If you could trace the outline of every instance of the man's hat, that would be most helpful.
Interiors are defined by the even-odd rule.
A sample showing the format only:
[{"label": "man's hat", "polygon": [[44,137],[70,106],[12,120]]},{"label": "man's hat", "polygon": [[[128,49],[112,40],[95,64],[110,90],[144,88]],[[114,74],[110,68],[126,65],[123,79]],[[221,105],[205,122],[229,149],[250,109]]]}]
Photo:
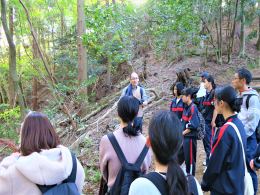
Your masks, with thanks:
[{"label": "man's hat", "polygon": [[209,75],[209,73],[205,71],[204,71],[200,73],[200,77],[208,77]]}]

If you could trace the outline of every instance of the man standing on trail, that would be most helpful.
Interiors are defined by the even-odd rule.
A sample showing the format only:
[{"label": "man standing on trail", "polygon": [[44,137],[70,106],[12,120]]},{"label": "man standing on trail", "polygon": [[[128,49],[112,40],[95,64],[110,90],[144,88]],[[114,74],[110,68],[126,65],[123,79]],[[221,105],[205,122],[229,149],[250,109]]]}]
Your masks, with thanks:
[{"label": "man standing on trail", "polygon": [[258,186],[258,181],[256,172],[252,169],[250,168],[249,164],[250,160],[254,158],[257,147],[256,130],[257,127],[259,122],[260,116],[260,109],[259,96],[257,92],[253,89],[249,87],[249,85],[252,79],[252,74],[247,69],[243,68],[238,70],[237,70],[232,81],[232,83],[235,89],[237,89],[239,93],[239,97],[243,98],[243,102],[241,107],[241,111],[238,114],[238,118],[242,121],[246,133],[247,141],[246,155],[247,157],[247,168],[252,178],[254,187],[255,194],[256,194]]},{"label": "man standing on trail", "polygon": [[137,116],[134,120],[134,126],[140,128],[140,132],[142,133],[142,129],[143,113],[143,107],[147,105],[148,103],[148,96],[147,96],[144,88],[139,85],[139,78],[137,73],[136,72],[132,72],[130,76],[130,84],[126,87],[123,90],[120,98],[124,96],[132,96],[136,97],[139,101],[140,106],[139,107],[139,111]]}]

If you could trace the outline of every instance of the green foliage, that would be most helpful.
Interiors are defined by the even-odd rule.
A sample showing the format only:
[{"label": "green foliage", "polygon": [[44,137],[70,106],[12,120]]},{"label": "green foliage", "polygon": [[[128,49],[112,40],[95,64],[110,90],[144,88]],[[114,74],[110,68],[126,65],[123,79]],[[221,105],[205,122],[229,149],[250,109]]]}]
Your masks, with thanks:
[{"label": "green foliage", "polygon": [[[131,26],[134,20],[134,12],[133,8],[129,5],[125,6],[119,4],[119,5],[107,7],[94,5],[86,7],[86,35],[82,38],[84,38],[84,42],[87,47],[88,57],[92,59],[99,65],[111,63],[112,67],[115,67],[119,64],[130,59],[132,51],[131,50],[132,41],[130,31],[131,33]],[[92,68],[90,71],[93,72]]]},{"label": "green foliage", "polygon": [[100,181],[101,175],[100,170],[98,169],[90,168],[86,168],[84,169],[85,173],[85,176],[87,181],[93,183],[98,183]]},{"label": "green foliage", "polygon": [[0,124],[1,122],[0,129],[0,137],[3,138],[7,138],[12,139],[18,141],[18,133],[15,131],[19,128],[20,124],[20,108],[18,107],[11,109],[13,108],[9,108],[9,106],[5,104],[0,104]]},{"label": "green foliage", "polygon": [[149,16],[151,17],[149,27],[146,31],[154,37],[154,42],[155,48],[159,55],[167,52],[166,57],[173,56],[184,55],[187,53],[186,49],[197,45],[200,39],[198,35],[200,29],[199,28],[200,21],[198,15],[195,14],[193,7],[192,1],[158,1],[154,0],[153,2],[152,0],[148,9]]}]

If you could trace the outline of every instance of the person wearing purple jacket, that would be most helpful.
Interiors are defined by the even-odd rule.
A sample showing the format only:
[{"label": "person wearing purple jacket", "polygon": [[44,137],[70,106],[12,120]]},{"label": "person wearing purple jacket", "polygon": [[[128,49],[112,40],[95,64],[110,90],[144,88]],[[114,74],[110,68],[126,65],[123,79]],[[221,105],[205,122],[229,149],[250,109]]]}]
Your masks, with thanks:
[{"label": "person wearing purple jacket", "polygon": [[[119,101],[117,110],[120,121],[120,125],[113,133],[126,159],[130,163],[135,163],[137,159],[144,147],[146,143],[146,138],[140,133],[140,129],[135,127],[133,124],[134,119],[138,113],[139,107],[139,100],[132,96],[123,96]],[[117,176],[121,168],[121,164],[119,159],[107,135],[106,135],[101,138],[99,149],[99,160],[101,173],[105,181],[107,182],[108,190],[109,191],[115,182]],[[149,150],[141,166],[142,172],[146,173],[151,165],[151,153]]]}]

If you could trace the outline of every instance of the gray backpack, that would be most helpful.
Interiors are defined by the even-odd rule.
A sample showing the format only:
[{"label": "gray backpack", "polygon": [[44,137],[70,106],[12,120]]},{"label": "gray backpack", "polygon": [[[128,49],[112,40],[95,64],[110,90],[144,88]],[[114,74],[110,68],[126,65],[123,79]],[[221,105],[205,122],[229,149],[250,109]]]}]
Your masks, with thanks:
[{"label": "gray backpack", "polygon": [[63,183],[52,185],[37,185],[43,195],[80,195],[80,194],[75,183],[77,170],[77,163],[75,155],[72,153],[71,152],[72,160],[73,164],[72,171],[68,178],[63,181],[61,182]]}]

